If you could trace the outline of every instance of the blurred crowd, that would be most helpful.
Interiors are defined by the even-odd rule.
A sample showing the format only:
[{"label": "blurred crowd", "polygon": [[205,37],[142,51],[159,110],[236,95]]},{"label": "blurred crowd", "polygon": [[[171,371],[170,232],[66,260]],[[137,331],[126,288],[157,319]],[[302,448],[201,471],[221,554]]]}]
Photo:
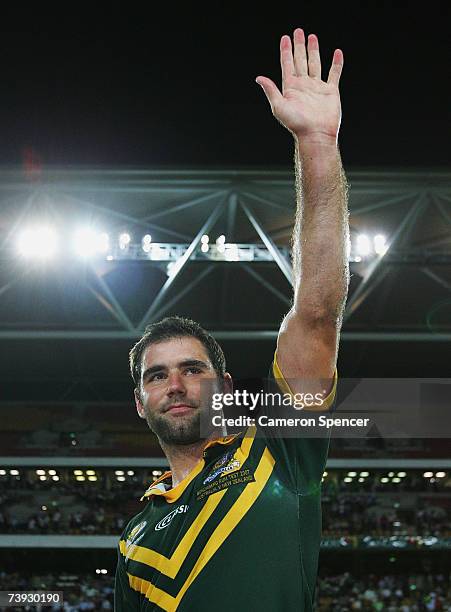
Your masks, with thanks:
[{"label": "blurred crowd", "polygon": [[[435,573],[412,575],[405,574],[391,575],[377,575],[373,574],[363,577],[354,576],[347,572],[342,574],[325,576],[318,578],[315,610],[322,612],[349,612],[357,610],[396,612],[451,611],[451,584],[449,575]],[[33,590],[42,589],[64,592],[64,605],[23,607],[24,610],[51,610],[57,612],[77,612],[95,610],[114,610],[114,578],[113,574],[99,575],[83,574],[79,575],[61,574],[21,577],[18,573],[7,574],[0,571],[0,584],[2,590]],[[7,612],[18,608],[5,608]]]},{"label": "blurred crowd", "polygon": [[380,576],[372,574],[365,577],[353,577],[349,572],[337,575],[318,578],[315,609],[321,612],[348,612],[356,610],[364,610],[394,612],[451,611],[451,587],[450,576],[445,574],[391,575]]}]

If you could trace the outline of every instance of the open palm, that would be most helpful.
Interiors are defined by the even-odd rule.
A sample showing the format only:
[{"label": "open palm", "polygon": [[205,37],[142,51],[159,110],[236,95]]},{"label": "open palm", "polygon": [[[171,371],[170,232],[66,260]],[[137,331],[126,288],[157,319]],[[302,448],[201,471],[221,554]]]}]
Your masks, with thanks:
[{"label": "open palm", "polygon": [[321,62],[317,37],[312,33],[308,38],[308,49],[306,49],[304,31],[298,27],[294,32],[294,54],[290,37],[286,35],[282,36],[280,43],[280,58],[282,73],[282,94],[271,79],[259,75],[255,81],[261,85],[270,103],[273,114],[280,123],[299,139],[326,142],[337,141],[341,118],[340,96],[338,87],[344,60],[342,50],[335,50],[327,82],[321,80]]}]

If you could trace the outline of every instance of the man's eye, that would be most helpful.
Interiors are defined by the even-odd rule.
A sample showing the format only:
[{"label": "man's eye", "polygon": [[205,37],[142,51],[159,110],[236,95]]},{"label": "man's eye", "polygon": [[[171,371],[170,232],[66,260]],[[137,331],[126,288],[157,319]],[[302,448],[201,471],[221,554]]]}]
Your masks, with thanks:
[{"label": "man's eye", "polygon": [[150,382],[157,380],[161,380],[164,378],[164,374],[162,373],[158,373],[151,375],[148,379],[149,383]]},{"label": "man's eye", "polygon": [[196,367],[190,367],[186,369],[186,372],[191,373],[197,374],[201,372],[200,368]]}]

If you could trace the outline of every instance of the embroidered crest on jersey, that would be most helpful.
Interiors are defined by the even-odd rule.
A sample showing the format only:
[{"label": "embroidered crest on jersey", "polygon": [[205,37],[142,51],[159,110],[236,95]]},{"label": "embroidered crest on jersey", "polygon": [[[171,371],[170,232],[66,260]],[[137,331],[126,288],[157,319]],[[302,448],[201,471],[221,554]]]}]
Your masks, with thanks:
[{"label": "embroidered crest on jersey", "polygon": [[128,536],[126,540],[126,561],[128,558],[135,545],[141,540],[144,535],[144,531],[143,531],[147,524],[147,521],[143,521],[135,526],[131,531]]},{"label": "embroidered crest on jersey", "polygon": [[204,485],[216,479],[218,475],[230,472],[239,468],[241,464],[240,461],[234,458],[234,451],[227,451],[214,465],[210,473],[203,482]]}]

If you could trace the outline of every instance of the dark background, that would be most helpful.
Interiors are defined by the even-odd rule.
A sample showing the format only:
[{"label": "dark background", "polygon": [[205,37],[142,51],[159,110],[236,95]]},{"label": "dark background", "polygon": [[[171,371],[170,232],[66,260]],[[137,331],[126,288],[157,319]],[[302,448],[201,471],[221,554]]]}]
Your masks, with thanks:
[{"label": "dark background", "polygon": [[0,165],[21,164],[24,147],[32,147],[44,165],[124,166],[133,167],[238,167],[247,166],[290,167],[292,163],[292,136],[274,120],[263,92],[253,79],[260,74],[270,77],[280,86],[279,43],[282,34],[291,34],[296,26],[318,35],[323,63],[323,79],[327,76],[334,48],[342,48],[346,60],[340,86],[343,112],[340,140],[343,161],[348,168],[364,166],[446,166],[449,161],[449,55],[447,49],[449,19],[447,3],[434,1],[418,5],[405,2],[351,2],[316,5],[304,2],[250,3],[193,3],[189,4],[151,3],[115,9],[110,5],[103,11],[82,6],[50,14],[24,10],[14,19],[3,17],[0,38],[0,73],[3,79],[0,100]]}]

